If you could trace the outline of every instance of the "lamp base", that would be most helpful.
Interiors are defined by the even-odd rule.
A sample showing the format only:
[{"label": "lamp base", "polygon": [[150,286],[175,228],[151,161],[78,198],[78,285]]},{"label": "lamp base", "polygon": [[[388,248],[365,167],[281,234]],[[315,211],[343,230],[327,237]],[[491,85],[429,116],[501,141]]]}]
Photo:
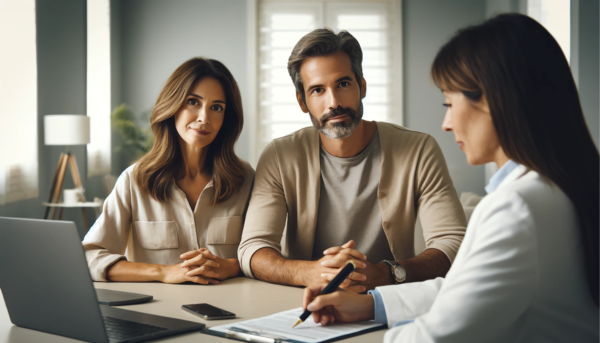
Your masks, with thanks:
[{"label": "lamp base", "polygon": [[[67,165],[69,165],[73,182],[77,188],[83,188],[75,156],[72,154],[67,152],[60,155],[57,168],[53,179],[48,202],[57,204],[58,203],[64,180],[66,173]],[[85,208],[82,208],[82,213],[86,232],[88,229],[88,223]],[[52,216],[51,219],[55,219],[57,207],[52,207]],[[44,219],[47,219],[50,211],[51,207],[47,207],[45,212]],[[60,208],[59,221],[63,216],[64,207]],[[85,202],[85,196],[79,193],[80,201]]]}]

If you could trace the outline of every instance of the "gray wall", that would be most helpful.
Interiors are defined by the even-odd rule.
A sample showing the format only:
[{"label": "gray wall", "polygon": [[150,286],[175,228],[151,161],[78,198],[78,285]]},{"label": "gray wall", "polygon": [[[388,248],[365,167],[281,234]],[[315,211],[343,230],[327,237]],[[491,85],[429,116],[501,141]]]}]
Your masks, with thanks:
[{"label": "gray wall", "polygon": [[[110,1],[110,23],[111,27],[110,38],[111,49],[110,53],[111,63],[111,109],[115,108],[122,103],[121,86],[122,82],[121,77],[121,28],[121,9],[120,2],[116,1]],[[122,141],[117,131],[111,130],[111,140],[112,150],[111,157],[111,175],[119,175],[125,169],[128,164],[127,162],[133,157],[124,155],[115,151],[114,149],[120,145]]]},{"label": "gray wall", "polygon": [[[246,53],[247,9],[245,0],[169,0],[112,0],[111,5],[112,19],[112,28],[120,41],[114,49],[120,52],[119,73],[113,84],[113,97],[126,104],[138,115],[151,110],[163,85],[172,72],[187,59],[198,56],[213,58],[222,62],[230,69],[238,84],[244,101],[247,93],[247,66]],[[249,141],[248,126],[247,123],[235,150],[242,159],[249,160]],[[132,159],[126,155],[118,167],[122,170],[126,168]],[[246,111],[246,116],[251,115]]]},{"label": "gray wall", "polygon": [[485,19],[486,11],[486,2],[478,0],[456,0],[452,1],[434,0],[404,0],[403,4],[404,100],[404,124],[411,129],[431,134],[437,141],[441,147],[446,159],[455,186],[459,194],[464,191],[474,192],[481,195],[485,194],[484,187],[484,171],[483,166],[469,166],[463,153],[455,142],[453,133],[442,132],[441,125],[446,109],[442,106],[444,99],[441,93],[430,80],[429,73],[433,60],[439,49],[457,30],[467,25],[478,23]]},{"label": "gray wall", "polygon": [[585,118],[593,138],[597,147],[599,143],[600,119],[600,88],[599,81],[600,77],[599,72],[600,63],[599,56],[600,49],[599,24],[599,4],[598,0],[571,0],[571,19],[572,23],[571,36],[571,66],[575,80],[577,84],[580,98]]},{"label": "gray wall", "polygon": [[[32,199],[0,206],[0,216],[35,218],[42,218],[45,209],[40,202],[48,200],[52,180],[60,154],[66,148],[62,146],[44,146],[43,116],[47,114],[86,114],[86,82],[86,0],[38,0],[36,3],[38,90],[38,149],[39,171],[39,198]],[[75,146],[70,149],[76,156],[87,198],[91,199],[95,196],[103,196],[101,181],[98,177],[92,180],[87,180],[87,159],[85,146]],[[66,209],[63,219],[75,221],[81,236],[85,232],[81,212],[77,209]],[[75,187],[68,171],[62,189]],[[93,223],[95,217],[93,211],[88,210],[89,225]]]},{"label": "gray wall", "polygon": [[527,0],[486,0],[486,18],[489,18],[498,14],[512,12],[516,12],[524,14],[527,14]]}]

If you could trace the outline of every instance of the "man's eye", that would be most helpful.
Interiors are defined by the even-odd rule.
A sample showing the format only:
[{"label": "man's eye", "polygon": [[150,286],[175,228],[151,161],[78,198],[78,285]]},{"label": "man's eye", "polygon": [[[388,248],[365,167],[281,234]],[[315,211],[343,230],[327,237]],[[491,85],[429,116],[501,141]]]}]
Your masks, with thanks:
[{"label": "man's eye", "polygon": [[191,98],[189,99],[188,99],[187,103],[193,106],[197,106],[199,103],[197,99]]},{"label": "man's eye", "polygon": [[322,89],[318,88],[314,88],[316,89],[313,89],[312,93],[317,94],[322,92]]},{"label": "man's eye", "polygon": [[340,87],[344,88],[345,87],[349,86],[349,82],[346,82],[344,81],[340,83]]}]

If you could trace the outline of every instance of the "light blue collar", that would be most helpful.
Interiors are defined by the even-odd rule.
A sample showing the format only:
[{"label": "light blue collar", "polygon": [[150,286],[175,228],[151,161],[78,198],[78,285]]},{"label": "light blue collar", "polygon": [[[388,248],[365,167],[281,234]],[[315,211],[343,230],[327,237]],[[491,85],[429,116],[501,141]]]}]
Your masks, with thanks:
[{"label": "light blue collar", "polygon": [[499,185],[514,169],[518,167],[518,164],[512,161],[513,160],[508,160],[492,177],[489,182],[485,189],[488,194],[496,190]]}]

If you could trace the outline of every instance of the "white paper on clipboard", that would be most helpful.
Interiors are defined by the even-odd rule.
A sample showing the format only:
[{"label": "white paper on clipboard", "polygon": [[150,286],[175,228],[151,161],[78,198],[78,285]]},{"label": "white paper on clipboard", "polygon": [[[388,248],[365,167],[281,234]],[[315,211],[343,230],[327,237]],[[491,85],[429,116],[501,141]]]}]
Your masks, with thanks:
[{"label": "white paper on clipboard", "polygon": [[335,339],[339,337],[358,334],[362,331],[383,327],[385,324],[378,323],[370,321],[353,323],[335,324],[324,326],[314,323],[311,316],[303,323],[292,329],[293,325],[304,311],[300,307],[268,316],[254,319],[210,328],[210,330],[227,334],[232,327],[267,336],[272,337],[303,342],[317,343]]}]

